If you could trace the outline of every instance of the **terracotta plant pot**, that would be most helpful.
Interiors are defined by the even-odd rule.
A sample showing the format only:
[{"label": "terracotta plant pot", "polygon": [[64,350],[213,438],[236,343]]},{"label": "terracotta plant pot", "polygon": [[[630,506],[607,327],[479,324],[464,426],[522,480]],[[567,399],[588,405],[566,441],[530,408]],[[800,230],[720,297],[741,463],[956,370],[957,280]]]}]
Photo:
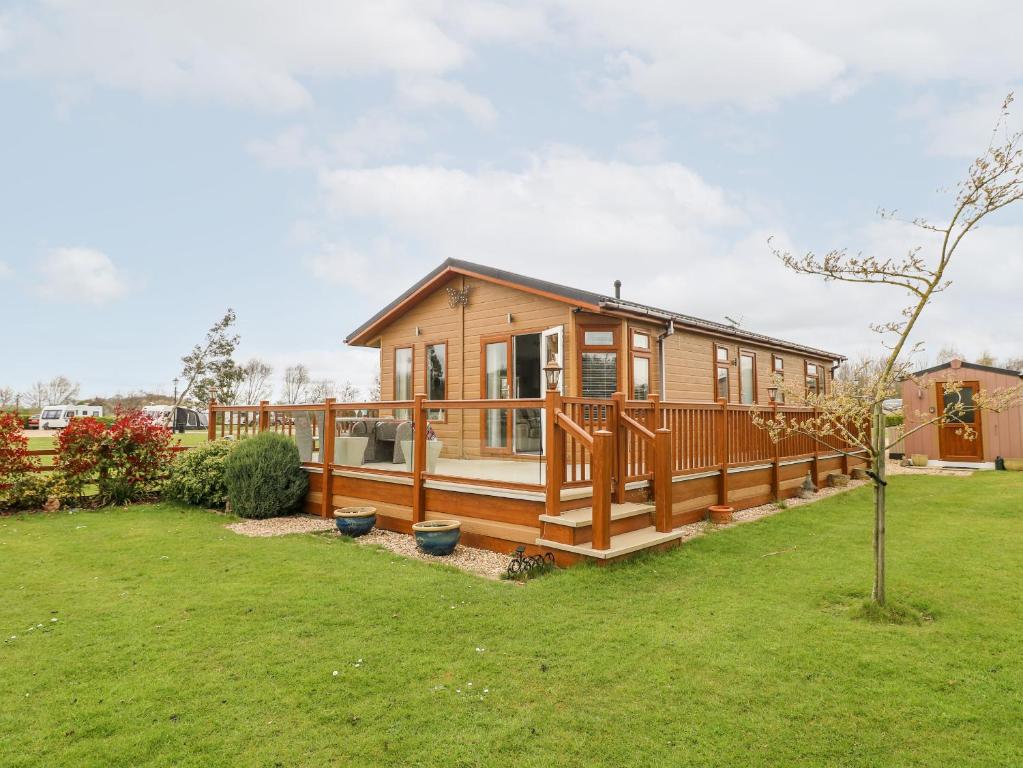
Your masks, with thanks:
[{"label": "terracotta plant pot", "polygon": [[413,531],[417,546],[423,553],[435,556],[446,556],[452,554],[460,539],[460,522],[456,520],[433,520],[412,524]]},{"label": "terracotta plant pot", "polygon": [[734,508],[726,505],[713,505],[709,507],[710,521],[715,524],[726,524],[731,522]]},{"label": "terracotta plant pot", "polygon": [[928,464],[928,456],[924,454],[911,454],[911,460],[913,467],[926,467]]},{"label": "terracotta plant pot", "polygon": [[346,507],[334,512],[335,522],[338,530],[341,534],[353,537],[359,537],[371,531],[376,522],[376,507]]}]

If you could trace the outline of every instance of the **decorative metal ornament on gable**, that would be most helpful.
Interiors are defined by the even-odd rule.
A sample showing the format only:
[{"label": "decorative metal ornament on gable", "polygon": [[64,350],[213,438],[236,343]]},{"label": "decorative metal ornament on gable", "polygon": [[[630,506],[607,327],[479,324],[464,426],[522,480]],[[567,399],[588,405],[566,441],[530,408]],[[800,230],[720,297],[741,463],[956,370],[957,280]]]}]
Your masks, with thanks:
[{"label": "decorative metal ornament on gable", "polygon": [[447,286],[446,291],[448,296],[449,306],[453,309],[460,305],[467,307],[469,302],[470,287],[468,286],[461,289]]}]

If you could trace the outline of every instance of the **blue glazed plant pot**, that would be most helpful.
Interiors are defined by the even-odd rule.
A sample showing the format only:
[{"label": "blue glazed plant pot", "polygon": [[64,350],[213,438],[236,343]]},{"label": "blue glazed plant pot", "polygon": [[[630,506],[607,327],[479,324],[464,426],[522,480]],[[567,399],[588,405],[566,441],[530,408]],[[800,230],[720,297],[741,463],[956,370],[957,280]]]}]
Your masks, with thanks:
[{"label": "blue glazed plant pot", "polygon": [[376,523],[376,507],[346,507],[334,512],[335,521],[338,530],[341,534],[352,537],[358,537],[370,532]]},{"label": "blue glazed plant pot", "polygon": [[417,523],[412,526],[418,548],[426,554],[437,556],[447,556],[453,552],[460,539],[460,522],[456,520],[434,520]]}]

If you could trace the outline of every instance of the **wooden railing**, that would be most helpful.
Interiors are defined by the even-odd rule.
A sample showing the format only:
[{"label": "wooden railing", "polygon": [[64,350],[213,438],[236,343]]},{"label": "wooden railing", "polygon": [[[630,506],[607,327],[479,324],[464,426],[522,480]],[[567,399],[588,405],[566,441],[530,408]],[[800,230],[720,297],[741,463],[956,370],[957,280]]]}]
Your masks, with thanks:
[{"label": "wooden railing", "polygon": [[[771,465],[773,493],[779,494],[779,464],[791,460],[812,460],[815,478],[820,456],[835,453],[806,435],[792,435],[775,443],[755,419],[801,420],[814,417],[814,410],[789,406],[751,406],[726,403],[661,401],[655,396],[643,401],[628,401],[621,392],[608,399],[569,398],[549,391],[544,399],[504,399],[428,400],[423,393],[408,401],[338,403],[330,399],[317,404],[220,406],[210,403],[208,435],[212,439],[229,435],[236,438],[268,430],[299,436],[318,447],[317,461],[307,460],[306,466],[324,471],[323,516],[330,514],[333,470],[345,466],[334,462],[336,438],[345,436],[355,421],[368,418],[380,421],[412,421],[413,429],[411,470],[362,467],[362,471],[411,478],[413,488],[412,518],[415,523],[425,519],[424,484],[429,479],[529,490],[544,489],[546,514],[561,515],[563,489],[591,488],[593,549],[609,549],[611,504],[625,502],[628,487],[652,486],[657,531],[672,530],[672,478],[715,473],[720,477],[719,500],[727,504],[729,469]],[[538,461],[546,473],[541,484],[428,474],[426,435],[429,412],[462,412],[474,409],[480,411],[529,409],[543,412],[544,436]],[[850,444],[837,438],[828,442],[837,449],[848,449]],[[334,429],[320,429],[323,423],[334,423]],[[491,458],[481,453],[466,458]],[[842,467],[848,472],[847,456]]]}]

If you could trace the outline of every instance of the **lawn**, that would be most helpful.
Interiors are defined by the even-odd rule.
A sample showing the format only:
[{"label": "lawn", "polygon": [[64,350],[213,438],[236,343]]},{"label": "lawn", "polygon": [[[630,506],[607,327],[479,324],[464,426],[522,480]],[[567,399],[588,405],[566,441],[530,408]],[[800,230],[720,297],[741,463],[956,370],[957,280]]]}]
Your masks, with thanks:
[{"label": "lawn", "polygon": [[313,535],[251,540],[224,530],[225,517],[169,505],[0,519],[0,765],[298,766],[351,765],[479,766],[708,765],[1002,766],[1023,764],[1023,600],[1023,474],[990,472],[970,477],[894,477],[890,487],[890,593],[934,618],[917,626],[876,625],[849,616],[866,591],[871,568],[869,491],[863,489],[704,537],[675,550],[612,568],[575,568],[521,586],[489,581],[334,538]]}]

